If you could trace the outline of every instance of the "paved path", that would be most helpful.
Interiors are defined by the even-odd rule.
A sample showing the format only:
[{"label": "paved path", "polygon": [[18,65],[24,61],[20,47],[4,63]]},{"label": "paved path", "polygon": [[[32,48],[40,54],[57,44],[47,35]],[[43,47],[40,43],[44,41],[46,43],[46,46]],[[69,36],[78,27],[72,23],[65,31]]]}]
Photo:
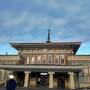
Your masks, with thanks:
[{"label": "paved path", "polygon": [[[56,88],[52,89],[46,88],[23,88],[17,87],[16,90],[68,90],[70,89],[66,89]],[[6,90],[5,87],[0,87],[0,90]],[[79,90],[90,90],[90,89],[76,89]]]}]

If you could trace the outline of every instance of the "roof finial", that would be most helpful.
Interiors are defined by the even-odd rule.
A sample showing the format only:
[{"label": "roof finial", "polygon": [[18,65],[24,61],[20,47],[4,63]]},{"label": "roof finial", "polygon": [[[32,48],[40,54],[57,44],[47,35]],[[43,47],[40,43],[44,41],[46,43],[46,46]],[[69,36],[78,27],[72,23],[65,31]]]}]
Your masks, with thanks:
[{"label": "roof finial", "polygon": [[51,43],[50,38],[50,29],[48,29],[48,32],[47,43]]}]

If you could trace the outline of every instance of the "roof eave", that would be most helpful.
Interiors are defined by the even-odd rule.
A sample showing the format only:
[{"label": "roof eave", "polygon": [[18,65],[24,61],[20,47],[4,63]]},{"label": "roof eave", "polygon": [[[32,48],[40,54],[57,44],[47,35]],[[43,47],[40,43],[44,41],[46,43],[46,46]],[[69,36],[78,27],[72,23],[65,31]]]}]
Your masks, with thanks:
[{"label": "roof eave", "polygon": [[[38,48],[42,47],[42,48],[46,46],[48,48],[52,46],[52,48],[58,46],[59,46],[59,47],[64,45],[65,43],[66,47],[68,45],[69,46],[70,44],[72,49],[73,47],[73,51],[76,53],[79,48],[81,44],[81,42],[62,42],[60,43],[48,43],[50,44],[46,43],[10,43],[11,46],[18,50],[22,48],[23,47],[24,48],[28,47],[26,48],[33,48],[37,47],[35,48],[40,47]],[[29,44],[30,44],[30,45],[29,46]],[[41,45],[40,46],[40,44],[41,44]]]}]

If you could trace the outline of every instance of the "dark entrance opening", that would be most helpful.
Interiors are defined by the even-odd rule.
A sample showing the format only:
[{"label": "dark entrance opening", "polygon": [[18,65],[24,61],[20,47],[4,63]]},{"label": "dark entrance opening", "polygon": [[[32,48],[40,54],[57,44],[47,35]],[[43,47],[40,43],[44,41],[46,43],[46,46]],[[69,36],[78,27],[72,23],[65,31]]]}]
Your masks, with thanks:
[{"label": "dark entrance opening", "polygon": [[23,72],[17,72],[17,84],[19,87],[23,87],[24,83],[25,73]]},{"label": "dark entrance opening", "polygon": [[48,87],[48,74],[46,73],[39,73],[37,76],[37,86],[40,87]]},{"label": "dark entrance opening", "polygon": [[48,76],[42,76],[41,74],[40,79],[40,87],[44,87],[42,86],[47,87],[48,85]]},{"label": "dark entrance opening", "polygon": [[68,74],[63,72],[61,73],[55,73],[54,77],[58,78],[57,79],[57,84],[58,82],[57,87],[60,88],[66,88],[65,85],[65,81],[68,77]]},{"label": "dark entrance opening", "polygon": [[65,78],[63,77],[59,77],[58,80],[58,87],[61,88],[65,88]]}]

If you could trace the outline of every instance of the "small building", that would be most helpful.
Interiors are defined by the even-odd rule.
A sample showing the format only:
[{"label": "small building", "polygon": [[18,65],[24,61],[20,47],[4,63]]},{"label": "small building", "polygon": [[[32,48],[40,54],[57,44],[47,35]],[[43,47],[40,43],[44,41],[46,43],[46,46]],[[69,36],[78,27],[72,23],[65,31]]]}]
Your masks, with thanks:
[{"label": "small building", "polygon": [[8,79],[8,75],[11,73],[13,73],[17,82],[17,85],[21,87],[40,87],[57,88],[66,88],[73,89],[86,87],[90,87],[90,72],[89,68],[90,62],[90,55],[76,55],[76,53],[78,50],[81,44],[81,42],[51,42],[50,39],[50,29],[48,32],[48,38],[46,42],[44,43],[10,43],[11,46],[17,50],[18,50],[18,54],[16,55],[0,55],[0,83],[1,85],[3,81],[4,82]]}]

